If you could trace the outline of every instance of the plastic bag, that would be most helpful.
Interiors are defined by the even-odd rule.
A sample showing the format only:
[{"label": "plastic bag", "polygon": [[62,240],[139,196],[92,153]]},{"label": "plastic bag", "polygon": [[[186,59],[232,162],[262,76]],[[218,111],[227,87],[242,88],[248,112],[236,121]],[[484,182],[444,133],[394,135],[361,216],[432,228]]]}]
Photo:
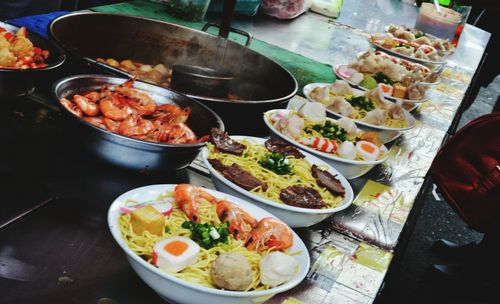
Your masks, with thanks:
[{"label": "plastic bag", "polygon": [[312,3],[311,11],[330,17],[337,18],[339,15],[343,4],[343,0],[313,0],[313,5]]},{"label": "plastic bag", "polygon": [[263,13],[267,15],[281,19],[291,19],[296,17],[308,10],[312,4],[312,0],[262,0],[260,7]]}]

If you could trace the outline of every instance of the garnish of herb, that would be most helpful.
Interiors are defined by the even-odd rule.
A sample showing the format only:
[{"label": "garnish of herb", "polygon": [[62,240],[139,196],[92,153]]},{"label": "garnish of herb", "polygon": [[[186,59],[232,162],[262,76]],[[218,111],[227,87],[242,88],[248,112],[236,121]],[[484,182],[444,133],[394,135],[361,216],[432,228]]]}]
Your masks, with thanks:
[{"label": "garnish of herb", "polygon": [[378,72],[374,74],[373,77],[378,83],[384,83],[389,85],[393,85],[394,83],[387,75],[381,72]]},{"label": "garnish of herb", "polygon": [[375,107],[373,103],[368,99],[363,96],[353,96],[345,99],[348,102],[354,107],[357,107],[363,110],[368,111],[375,109]]},{"label": "garnish of herb", "polygon": [[402,43],[400,43],[395,46],[397,47],[401,47],[408,48],[409,50],[410,46],[407,45]]},{"label": "garnish of herb", "polygon": [[330,139],[333,139],[339,142],[343,142],[347,140],[346,133],[348,132],[336,124],[329,120],[326,120],[324,124],[317,124],[306,128],[305,131],[306,133],[311,134],[313,130],[321,134],[322,137]]},{"label": "garnish of herb", "polygon": [[291,173],[292,166],[289,161],[284,154],[276,153],[277,152],[273,152],[268,154],[258,162],[263,167],[268,169],[280,175],[292,174]]},{"label": "garnish of herb", "polygon": [[200,224],[190,221],[185,221],[180,227],[190,230],[192,234],[191,238],[198,244],[205,249],[209,249],[220,243],[228,243],[229,230],[228,229],[228,223],[224,223],[218,226],[206,223]]},{"label": "garnish of herb", "polygon": [[425,35],[426,34],[422,32],[418,32],[415,34],[415,38],[417,39],[421,37],[424,37]]}]

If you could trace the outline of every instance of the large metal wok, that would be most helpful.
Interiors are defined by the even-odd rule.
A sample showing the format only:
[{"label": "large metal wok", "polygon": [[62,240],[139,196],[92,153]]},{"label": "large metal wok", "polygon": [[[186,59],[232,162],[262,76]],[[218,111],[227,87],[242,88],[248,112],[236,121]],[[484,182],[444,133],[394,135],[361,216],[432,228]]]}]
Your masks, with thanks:
[{"label": "large metal wok", "polygon": [[[287,102],[297,92],[297,81],[288,71],[272,60],[242,45],[214,35],[169,23],[149,19],[116,14],[83,12],[60,17],[51,22],[49,30],[52,38],[68,52],[110,73],[121,74],[118,70],[96,62],[96,57],[113,58],[119,60],[128,59],[153,65],[161,63],[170,68],[174,64],[186,64],[221,68],[228,71],[235,77],[231,84],[230,93],[240,97],[236,101],[227,99],[204,96],[188,95],[201,101],[221,116],[229,132],[233,133],[262,135],[267,133],[261,114],[269,109],[285,107]],[[223,63],[219,63],[216,54],[220,54],[221,48],[225,48]]]}]

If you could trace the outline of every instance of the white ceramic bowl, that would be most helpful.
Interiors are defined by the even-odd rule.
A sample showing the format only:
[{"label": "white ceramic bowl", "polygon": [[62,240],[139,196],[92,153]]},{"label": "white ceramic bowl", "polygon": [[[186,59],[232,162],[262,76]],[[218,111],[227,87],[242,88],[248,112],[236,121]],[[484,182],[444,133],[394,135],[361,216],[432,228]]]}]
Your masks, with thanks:
[{"label": "white ceramic bowl", "polygon": [[333,167],[345,177],[348,179],[353,179],[361,176],[365,174],[376,165],[385,161],[388,157],[388,149],[383,144],[380,150],[385,152],[385,156],[381,159],[373,161],[362,161],[345,159],[334,155],[334,154],[322,152],[302,144],[278,131],[270,121],[270,117],[274,115],[276,112],[280,112],[286,115],[292,110],[282,110],[271,110],[264,113],[264,120],[267,126],[272,132],[274,134],[280,138],[318,157],[329,165]]},{"label": "white ceramic bowl", "polygon": [[[352,86],[360,90],[365,91],[369,91],[369,89],[363,87],[342,76],[338,71],[342,66],[347,66],[347,64],[341,64],[343,65],[338,64],[340,65],[335,65],[333,69],[336,75],[336,76],[350,84]],[[427,96],[423,99],[416,100],[410,99],[406,99],[398,98],[391,96],[385,96],[386,99],[395,102],[400,101],[404,103],[422,103],[428,100]]]},{"label": "white ceramic bowl", "polygon": [[[238,186],[227,179],[220,173],[212,167],[208,160],[209,149],[205,147],[201,152],[201,156],[210,172],[213,181],[217,189],[223,192],[228,193],[249,201],[270,212],[283,221],[292,227],[308,227],[320,222],[335,213],[345,209],[350,206],[353,200],[353,190],[349,183],[343,175],[332,167],[327,163],[308,153],[301,151],[305,156],[305,158],[311,165],[315,164],[319,166],[329,166],[329,172],[333,175],[337,175],[337,177],[345,189],[345,196],[341,203],[336,208],[318,209],[313,209],[297,207],[275,202],[252,193]],[[254,137],[242,136],[231,136],[232,139],[239,140],[246,139],[256,144],[263,145],[266,139]]]},{"label": "white ceramic bowl", "polygon": [[[288,252],[301,252],[294,256],[300,267],[299,271],[292,280],[280,286],[268,290],[243,292],[223,290],[206,287],[177,278],[159,269],[144,260],[130,249],[124,241],[119,229],[118,218],[121,214],[119,209],[128,198],[140,201],[155,200],[160,194],[174,190],[175,185],[166,184],[164,185],[154,185],[137,188],[120,195],[111,205],[108,212],[108,225],[115,240],[125,253],[132,267],[145,283],[158,293],[165,300],[181,304],[203,303],[208,304],[253,304],[265,302],[274,295],[290,289],[296,286],[305,278],[310,266],[310,256],[302,240],[293,231],[293,245]],[[241,199],[214,190],[204,189],[217,198],[224,198],[242,207],[257,219],[273,216],[268,212]]]},{"label": "white ceramic bowl", "polygon": [[412,61],[418,63],[426,65],[445,65],[446,63],[445,58],[446,60],[446,56],[442,57],[441,56],[439,61],[434,61],[413,57],[415,56],[410,56],[396,52],[391,49],[385,47],[380,43],[375,42],[372,38],[373,37],[367,38],[367,39],[370,45],[376,49],[381,50],[391,55]]},{"label": "white ceramic bowl", "polygon": [[[375,50],[375,53],[378,55],[391,60],[391,61],[405,65],[413,66],[419,68],[427,74],[432,72],[430,68],[422,64],[416,63],[405,59],[390,55],[380,50]],[[441,82],[441,78],[439,75],[438,78],[435,82],[429,83],[431,82],[421,82],[422,85],[433,86],[437,85]],[[367,51],[363,51],[365,52],[360,52],[356,54],[356,58],[359,60]]]},{"label": "white ceramic bowl", "polygon": [[[416,122],[415,118],[406,110],[404,110],[405,119],[408,123],[408,127],[402,128],[393,128],[385,126],[376,125],[367,123],[360,120],[354,120],[357,126],[361,129],[365,131],[371,131],[378,132],[380,140],[384,143],[387,143],[393,141],[401,135],[403,131],[409,130],[415,126]],[[310,93],[315,87],[319,87],[331,85],[327,83],[312,83],[307,85],[303,88],[303,92],[307,99],[311,102],[318,102],[311,98]],[[338,118],[347,117],[339,113],[335,112],[328,108],[326,108],[327,112],[331,116]],[[361,90],[353,88],[355,95],[364,95],[364,92]]]}]

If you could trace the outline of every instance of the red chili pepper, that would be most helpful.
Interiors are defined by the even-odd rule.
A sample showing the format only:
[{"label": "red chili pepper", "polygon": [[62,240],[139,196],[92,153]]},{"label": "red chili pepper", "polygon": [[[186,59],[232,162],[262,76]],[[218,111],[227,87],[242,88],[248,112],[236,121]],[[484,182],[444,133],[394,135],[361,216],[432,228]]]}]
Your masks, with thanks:
[{"label": "red chili pepper", "polygon": [[29,56],[25,56],[21,58],[21,61],[24,63],[22,64],[31,65],[29,64],[33,63],[33,57]]},{"label": "red chili pepper", "polygon": [[165,216],[169,216],[173,211],[173,208],[169,209],[168,211],[161,213]]},{"label": "red chili pepper", "polygon": [[15,36],[16,35],[11,34],[13,33],[7,32],[4,34],[4,36],[6,39],[6,40],[10,42]]},{"label": "red chili pepper", "polygon": [[156,252],[154,251],[153,250],[152,257],[152,264],[156,266],[158,256]]},{"label": "red chili pepper", "polygon": [[273,247],[277,247],[281,245],[282,243],[282,241],[273,239],[269,239],[266,243],[266,246],[269,248]]}]

